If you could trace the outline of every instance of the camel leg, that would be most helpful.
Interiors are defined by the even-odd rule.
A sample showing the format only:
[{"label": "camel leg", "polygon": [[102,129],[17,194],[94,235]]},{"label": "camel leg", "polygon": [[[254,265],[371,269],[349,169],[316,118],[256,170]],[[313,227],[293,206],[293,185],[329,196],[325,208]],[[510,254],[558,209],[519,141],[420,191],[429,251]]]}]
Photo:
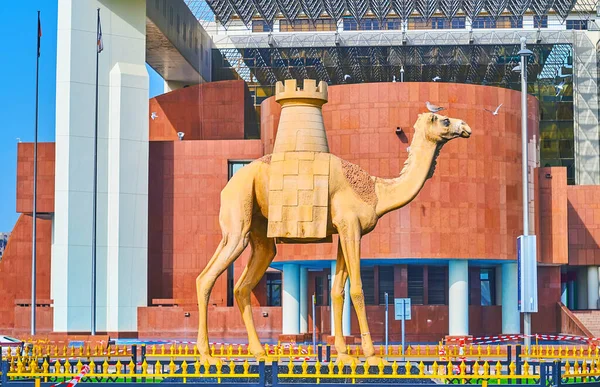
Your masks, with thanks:
[{"label": "camel leg", "polygon": [[252,224],[253,228],[250,233],[250,242],[252,249],[252,254],[250,258],[249,263],[238,280],[234,289],[234,293],[248,334],[249,346],[249,351],[258,359],[265,358],[265,353],[264,348],[262,347],[256,331],[253,319],[251,307],[251,292],[260,281],[276,254],[276,248],[274,238],[267,238],[266,221],[259,222],[255,219]]},{"label": "camel leg", "polygon": [[200,355],[200,359],[201,363],[207,361],[211,364],[215,364],[217,360],[211,357],[209,348],[208,337],[208,323],[207,321],[208,303],[211,291],[217,279],[227,268],[232,263],[236,260],[246,247],[248,243],[249,234],[247,230],[240,230],[236,232],[224,232],[223,237],[215,253],[201,274],[197,277],[196,282],[199,312],[199,325],[197,345]]},{"label": "camel leg", "polygon": [[361,237],[360,226],[357,220],[344,221],[345,222],[338,229],[341,245],[343,250],[350,281],[350,294],[357,316],[361,333],[361,337],[363,352],[366,357],[369,364],[376,365],[381,361],[381,358],[374,356],[375,352],[371,337],[367,320],[363,289],[360,274],[360,249]]},{"label": "camel leg", "polygon": [[356,359],[355,358],[347,354],[345,339],[344,339],[342,326],[344,297],[344,289],[346,282],[348,279],[348,271],[347,271],[342,249],[340,243],[338,243],[338,247],[335,278],[331,291],[331,296],[334,319],[335,335],[335,347],[338,355],[337,359],[338,363],[345,364],[349,364]]}]

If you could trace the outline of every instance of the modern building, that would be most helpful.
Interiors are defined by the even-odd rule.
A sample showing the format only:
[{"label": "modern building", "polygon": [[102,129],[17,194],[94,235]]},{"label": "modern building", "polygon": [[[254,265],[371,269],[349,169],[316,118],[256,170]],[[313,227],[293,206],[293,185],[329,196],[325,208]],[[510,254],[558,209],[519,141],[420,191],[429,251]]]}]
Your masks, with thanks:
[{"label": "modern building", "polygon": [[[199,1],[159,0],[118,2],[59,0],[56,144],[40,144],[38,203],[38,316],[38,332],[80,333],[90,331],[93,139],[94,73],[95,52],[79,49],[95,42],[95,8],[102,8],[105,53],[100,54],[97,309],[97,331],[123,336],[193,338],[197,328],[195,279],[212,255],[221,237],[218,222],[220,191],[240,167],[271,152],[281,109],[272,96],[276,81],[314,79],[329,83],[329,101],[322,109],[331,152],[379,177],[397,176],[407,155],[416,118],[427,100],[447,108],[447,115],[463,119],[474,129],[471,139],[451,142],[442,150],[435,173],[412,204],[381,219],[376,229],[363,239],[361,271],[372,337],[384,338],[384,298],[411,297],[414,318],[406,324],[408,340],[436,341],[445,336],[515,333],[522,331],[517,304],[516,238],[522,234],[521,137],[520,80],[513,68],[518,64],[521,36],[534,53],[528,63],[530,231],[537,236],[539,312],[533,315],[533,332],[600,335],[590,320],[599,319],[600,164],[596,6],[592,3],[563,1],[419,1],[208,0],[215,20],[197,19],[207,5]],[[315,330],[323,340],[331,333],[330,291],[336,252],[335,244],[278,245],[278,256],[253,293],[254,318],[261,337],[299,339]],[[9,296],[0,301],[0,327],[18,333],[29,332],[30,297],[32,144],[19,144],[17,210],[21,213],[0,266],[0,291]],[[250,256],[248,250],[216,282],[209,312],[212,338],[244,337],[245,331],[235,303],[234,286]],[[148,84],[145,61],[165,78],[165,94],[147,100]],[[347,301],[343,327],[345,336],[357,335],[358,325]],[[399,339],[399,324],[390,321],[391,340]],[[299,315],[298,321],[283,320],[283,316]],[[497,116],[485,112],[501,105]],[[314,295],[315,314],[310,306]]]}]

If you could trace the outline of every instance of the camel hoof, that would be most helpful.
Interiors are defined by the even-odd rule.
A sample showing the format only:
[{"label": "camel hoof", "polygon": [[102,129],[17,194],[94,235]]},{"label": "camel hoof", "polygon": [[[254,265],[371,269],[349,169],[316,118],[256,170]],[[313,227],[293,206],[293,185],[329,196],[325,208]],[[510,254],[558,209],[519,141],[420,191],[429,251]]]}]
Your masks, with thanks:
[{"label": "camel hoof", "polygon": [[378,366],[378,365],[382,364],[385,366],[389,365],[390,363],[384,359],[378,356],[369,356],[371,357],[367,357],[366,362],[369,366]]},{"label": "camel hoof", "polygon": [[209,355],[200,355],[198,361],[199,359],[200,364],[204,365],[204,364],[208,363],[210,365],[217,365],[220,361],[220,359],[218,358],[213,357]]},{"label": "camel hoof", "polygon": [[253,355],[256,359],[258,362],[265,361],[265,363],[268,359],[268,358],[267,354],[263,351],[262,352],[254,353],[253,354]]},{"label": "camel hoof", "polygon": [[346,354],[342,353],[337,355],[336,365],[340,366],[351,365],[352,363],[357,364],[361,363],[360,362],[356,357]]}]

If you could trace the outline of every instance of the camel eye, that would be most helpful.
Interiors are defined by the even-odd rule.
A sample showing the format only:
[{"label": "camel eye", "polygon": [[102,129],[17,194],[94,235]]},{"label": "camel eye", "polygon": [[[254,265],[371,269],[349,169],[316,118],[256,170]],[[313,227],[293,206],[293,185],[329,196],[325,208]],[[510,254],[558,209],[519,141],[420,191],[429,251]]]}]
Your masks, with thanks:
[{"label": "camel eye", "polygon": [[449,127],[450,125],[450,120],[447,118],[442,121],[444,126]]}]

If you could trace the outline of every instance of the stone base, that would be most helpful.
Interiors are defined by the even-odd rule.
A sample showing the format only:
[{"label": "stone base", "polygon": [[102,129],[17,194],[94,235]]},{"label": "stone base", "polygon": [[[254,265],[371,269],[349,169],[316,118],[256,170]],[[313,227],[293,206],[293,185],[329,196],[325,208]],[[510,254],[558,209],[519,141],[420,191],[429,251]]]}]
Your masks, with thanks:
[{"label": "stone base", "polygon": [[[361,344],[361,340],[359,336],[346,336],[344,337],[346,345],[359,345]],[[335,336],[333,336],[329,335],[325,337],[325,341],[327,345],[335,345]]]}]

